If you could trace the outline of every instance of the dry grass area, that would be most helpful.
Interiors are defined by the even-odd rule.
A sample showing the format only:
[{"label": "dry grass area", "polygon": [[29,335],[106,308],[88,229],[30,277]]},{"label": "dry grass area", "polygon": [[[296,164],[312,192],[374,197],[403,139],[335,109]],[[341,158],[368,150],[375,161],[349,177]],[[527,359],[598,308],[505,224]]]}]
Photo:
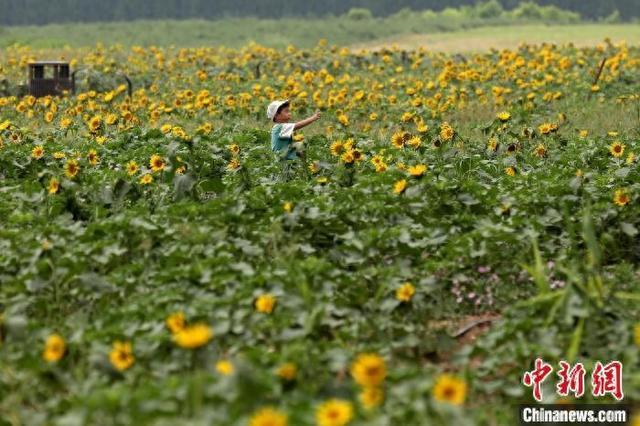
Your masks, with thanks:
[{"label": "dry grass area", "polygon": [[529,25],[523,26],[488,28],[478,28],[465,31],[446,33],[401,35],[368,43],[356,44],[350,46],[356,50],[361,49],[376,50],[386,47],[397,46],[398,48],[410,50],[422,47],[433,51],[454,52],[472,52],[485,51],[493,48],[497,49],[514,48],[523,43],[539,44],[544,43],[554,43],[558,44],[573,43],[578,46],[593,46],[603,42],[608,37],[615,43],[624,41],[630,45],[640,45],[640,26],[620,25],[581,24],[583,25],[559,26]]}]

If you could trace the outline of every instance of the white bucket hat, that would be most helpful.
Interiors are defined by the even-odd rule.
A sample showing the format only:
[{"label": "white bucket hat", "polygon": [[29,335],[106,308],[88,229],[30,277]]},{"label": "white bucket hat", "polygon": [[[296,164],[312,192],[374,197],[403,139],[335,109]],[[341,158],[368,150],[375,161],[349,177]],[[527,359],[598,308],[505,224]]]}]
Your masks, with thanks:
[{"label": "white bucket hat", "polygon": [[281,107],[282,106],[286,104],[289,104],[289,100],[277,100],[272,102],[268,105],[267,112],[267,118],[271,120],[273,120],[278,111]]}]

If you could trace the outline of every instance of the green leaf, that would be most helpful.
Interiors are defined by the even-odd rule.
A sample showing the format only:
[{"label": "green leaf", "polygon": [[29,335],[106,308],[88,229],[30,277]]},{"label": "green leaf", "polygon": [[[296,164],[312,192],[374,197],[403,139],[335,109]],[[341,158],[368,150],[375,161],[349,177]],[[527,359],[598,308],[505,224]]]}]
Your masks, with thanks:
[{"label": "green leaf", "polygon": [[546,276],[544,265],[542,259],[538,245],[536,240],[534,239],[532,243],[534,256],[534,266],[522,265],[532,277],[538,288],[539,295],[543,295],[549,293],[551,289],[550,285]]},{"label": "green leaf", "polygon": [[203,193],[222,193],[224,190],[224,184],[221,178],[215,179],[208,179],[199,181],[197,185],[198,189]]},{"label": "green leaf", "polygon": [[640,293],[639,293],[618,292],[614,293],[614,297],[615,297],[622,300],[640,301]]},{"label": "green leaf", "polygon": [[631,169],[628,167],[625,167],[621,168],[615,172],[615,176],[623,179],[627,177]]},{"label": "green leaf", "polygon": [[629,236],[632,237],[637,236],[638,232],[637,228],[632,224],[626,222],[622,222],[624,223],[621,223],[621,228],[624,233]]},{"label": "green leaf", "polygon": [[458,199],[464,204],[468,206],[476,205],[480,203],[480,201],[479,201],[471,195],[467,193],[463,193],[458,196]]},{"label": "green leaf", "polygon": [[183,175],[176,175],[173,180],[174,186],[174,191],[176,200],[180,200],[187,196],[195,185],[195,180],[188,174]]},{"label": "green leaf", "polygon": [[578,325],[574,331],[572,335],[571,342],[568,349],[567,354],[567,359],[571,364],[575,360],[579,350],[582,338],[583,330],[584,330],[585,318],[580,318]]},{"label": "green leaf", "polygon": [[251,265],[247,263],[242,261],[243,262],[239,262],[230,264],[230,268],[241,273],[246,276],[251,276],[255,275],[255,271]]}]

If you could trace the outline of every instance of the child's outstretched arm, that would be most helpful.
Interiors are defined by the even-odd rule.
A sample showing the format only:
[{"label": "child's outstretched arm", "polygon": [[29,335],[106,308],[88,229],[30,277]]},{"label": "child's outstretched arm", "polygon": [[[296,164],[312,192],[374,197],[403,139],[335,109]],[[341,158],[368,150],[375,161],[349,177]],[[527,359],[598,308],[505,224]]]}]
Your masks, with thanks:
[{"label": "child's outstretched arm", "polygon": [[297,130],[303,128],[316,121],[320,118],[320,112],[316,111],[313,115],[301,121],[295,123],[294,128],[294,130]]}]

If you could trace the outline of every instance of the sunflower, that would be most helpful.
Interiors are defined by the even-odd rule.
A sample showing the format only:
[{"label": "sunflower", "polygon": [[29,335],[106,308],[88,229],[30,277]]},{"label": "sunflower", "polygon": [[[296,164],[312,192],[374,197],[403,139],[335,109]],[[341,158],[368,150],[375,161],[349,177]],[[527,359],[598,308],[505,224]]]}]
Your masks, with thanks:
[{"label": "sunflower", "polygon": [[234,373],[235,369],[233,365],[230,361],[226,360],[220,360],[215,364],[215,368],[218,373],[224,376],[228,376]]},{"label": "sunflower", "polygon": [[186,323],[185,320],[184,313],[180,311],[171,314],[166,318],[165,323],[170,332],[174,334],[185,328]]},{"label": "sunflower", "polygon": [[182,348],[189,349],[197,349],[207,344],[213,336],[213,332],[207,324],[201,323],[196,324],[184,327],[173,334],[173,341]]},{"label": "sunflower", "polygon": [[397,288],[395,295],[396,299],[402,302],[410,302],[415,293],[415,288],[410,282],[406,282]]},{"label": "sunflower", "polygon": [[408,173],[413,177],[419,177],[423,176],[427,169],[427,166],[424,164],[417,164],[419,165],[412,166],[407,169]]},{"label": "sunflower", "polygon": [[344,149],[344,143],[341,141],[337,141],[333,143],[332,144],[330,148],[332,155],[337,156],[341,155],[343,153]]},{"label": "sunflower", "polygon": [[43,359],[48,362],[56,362],[60,360],[64,356],[66,349],[66,345],[64,339],[60,335],[56,334],[51,334],[47,339],[45,343],[45,348],[42,354]]},{"label": "sunflower", "polygon": [[341,160],[346,164],[350,164],[354,162],[355,160],[354,151],[350,150],[345,152],[341,155]]},{"label": "sunflower", "polygon": [[31,157],[35,159],[41,159],[44,155],[44,149],[42,145],[38,145],[34,147],[31,152]]},{"label": "sunflower", "polygon": [[429,126],[424,123],[424,121],[420,120],[416,123],[416,128],[417,132],[421,133],[425,133],[429,130]]},{"label": "sunflower", "polygon": [[348,401],[336,399],[331,399],[321,404],[316,410],[316,422],[318,426],[345,426],[350,422],[353,417],[353,405]]},{"label": "sunflower", "polygon": [[403,148],[405,144],[410,138],[410,134],[407,132],[403,131],[399,131],[394,133],[391,138],[391,142],[393,146],[399,149]]},{"label": "sunflower", "polygon": [[407,181],[404,179],[402,179],[394,183],[394,187],[393,192],[396,194],[400,194],[404,192],[406,190],[407,186]]},{"label": "sunflower", "polygon": [[636,345],[636,346],[640,347],[640,323],[639,323],[634,326],[634,341]]},{"label": "sunflower", "polygon": [[143,185],[147,185],[153,182],[153,178],[151,174],[147,173],[146,173],[139,179],[139,183]]},{"label": "sunflower", "polygon": [[91,149],[93,150],[90,150],[87,156],[88,160],[91,165],[97,165],[99,161],[99,157],[96,151],[97,150]]},{"label": "sunflower", "polygon": [[495,138],[490,138],[487,144],[487,148],[489,151],[496,152],[498,148],[498,140]]},{"label": "sunflower", "polygon": [[229,151],[233,154],[231,155],[238,155],[240,151],[240,147],[237,144],[233,144],[228,146]]},{"label": "sunflower", "polygon": [[227,165],[227,169],[230,170],[236,170],[240,168],[241,166],[241,164],[237,158],[232,158]]},{"label": "sunflower", "polygon": [[48,193],[50,194],[54,194],[58,193],[60,185],[60,184],[57,178],[53,177],[52,177],[49,182],[48,189]]},{"label": "sunflower", "polygon": [[610,145],[609,150],[612,156],[616,158],[618,158],[622,156],[624,152],[626,146],[618,141],[616,141]]},{"label": "sunflower", "polygon": [[132,160],[128,162],[126,166],[127,172],[128,175],[131,176],[135,175],[138,172],[139,168],[136,162]]},{"label": "sunflower", "polygon": [[315,174],[319,172],[320,170],[320,166],[318,162],[314,162],[308,165],[308,167],[309,171],[313,174]]},{"label": "sunflower", "polygon": [[462,405],[465,401],[467,390],[467,386],[466,382],[453,376],[447,374],[443,374],[438,377],[434,386],[433,393],[434,398],[438,401],[454,405]]},{"label": "sunflower", "polygon": [[447,122],[443,122],[441,125],[440,132],[440,136],[442,140],[447,141],[452,140],[455,134],[454,130]]},{"label": "sunflower", "polygon": [[65,175],[69,178],[74,178],[78,173],[80,169],[80,167],[76,159],[71,159],[66,162],[66,163],[64,167]]},{"label": "sunflower", "polygon": [[499,113],[495,116],[502,122],[506,122],[510,120],[511,116],[512,115],[508,112],[504,111]]},{"label": "sunflower", "polygon": [[414,136],[409,139],[407,143],[412,147],[416,149],[420,147],[422,143],[422,141],[420,137],[418,136]]},{"label": "sunflower", "polygon": [[98,115],[96,115],[89,120],[89,129],[90,129],[92,133],[94,133],[98,131],[102,123],[102,118]]},{"label": "sunflower", "polygon": [[546,156],[547,152],[547,149],[544,144],[538,144],[536,148],[534,150],[534,154],[539,157],[541,158]]},{"label": "sunflower", "polygon": [[202,133],[205,134],[210,134],[213,129],[213,125],[210,123],[205,123],[203,124],[197,128],[197,131]]},{"label": "sunflower", "polygon": [[297,374],[297,365],[291,362],[287,362],[279,366],[276,371],[276,375],[281,378],[287,381],[292,381],[296,378]]},{"label": "sunflower", "polygon": [[552,124],[548,123],[542,123],[538,128],[539,132],[544,135],[546,135],[552,132],[553,128]]},{"label": "sunflower", "polygon": [[287,201],[283,205],[283,210],[288,213],[291,213],[293,209],[293,205],[292,203]]},{"label": "sunflower", "polygon": [[405,123],[410,122],[414,117],[414,113],[410,112],[404,112],[401,117],[401,121]]},{"label": "sunflower", "polygon": [[621,207],[626,205],[630,202],[630,198],[626,190],[622,189],[619,189],[615,191],[613,200],[616,205],[621,206]]},{"label": "sunflower", "polygon": [[112,125],[117,123],[118,119],[118,116],[115,114],[111,113],[106,116],[105,121],[108,125]]},{"label": "sunflower", "polygon": [[634,153],[630,152],[627,156],[626,161],[625,159],[626,164],[630,165],[634,163],[636,161],[636,157]]},{"label": "sunflower", "polygon": [[273,310],[277,301],[276,297],[271,294],[265,294],[258,296],[254,303],[255,310],[260,313],[264,313],[268,314],[272,313]]},{"label": "sunflower", "polygon": [[130,342],[126,342],[114,341],[112,351],[110,352],[109,357],[111,364],[119,371],[123,371],[128,369],[134,364],[135,360],[132,350],[132,346]]},{"label": "sunflower", "polygon": [[506,168],[505,169],[505,174],[506,174],[511,177],[514,177],[516,174],[516,169],[513,167],[508,167]]},{"label": "sunflower", "polygon": [[347,115],[343,113],[338,115],[338,121],[345,127],[349,125],[349,119]]},{"label": "sunflower", "polygon": [[122,117],[124,121],[128,122],[133,120],[134,116],[133,115],[130,111],[126,110],[121,113],[121,117]]},{"label": "sunflower", "polygon": [[149,164],[153,172],[156,172],[164,170],[166,164],[163,158],[157,154],[155,154],[151,156]]},{"label": "sunflower", "polygon": [[384,400],[384,392],[381,388],[377,387],[364,387],[357,397],[364,408],[369,410],[374,408],[380,405]]},{"label": "sunflower", "polygon": [[351,375],[358,384],[365,387],[378,386],[384,381],[387,373],[385,362],[381,356],[371,353],[366,353],[364,354],[360,354],[352,364],[350,370]]},{"label": "sunflower", "polygon": [[273,408],[267,407],[261,409],[254,414],[250,419],[249,426],[287,426],[288,424],[287,415],[284,413]]}]

